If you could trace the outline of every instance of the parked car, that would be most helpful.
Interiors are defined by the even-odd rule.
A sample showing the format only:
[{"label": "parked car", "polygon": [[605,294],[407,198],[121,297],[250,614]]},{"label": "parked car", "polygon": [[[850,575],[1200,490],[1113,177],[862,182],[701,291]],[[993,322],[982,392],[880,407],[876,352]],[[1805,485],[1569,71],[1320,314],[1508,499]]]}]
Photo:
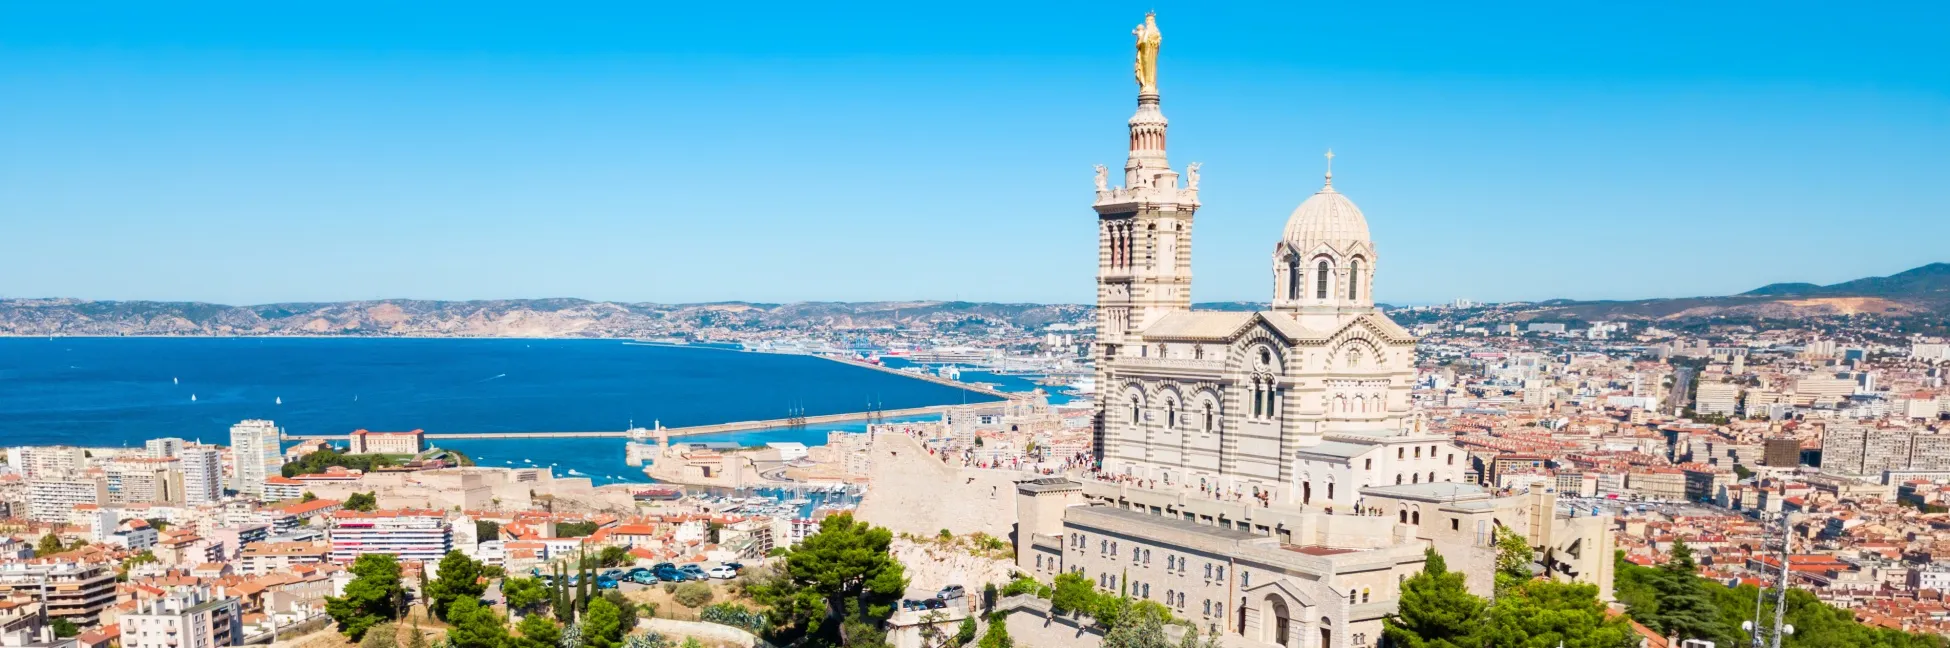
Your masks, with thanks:
[{"label": "parked car", "polygon": [[933,598],[931,599],[927,599],[921,602],[923,607],[930,610],[937,609],[944,609],[947,607],[947,603],[941,599],[937,598]]},{"label": "parked car", "polygon": [[727,566],[722,565],[709,569],[706,573],[710,578],[721,579],[729,579],[737,577],[737,571]]},{"label": "parked car", "polygon": [[601,572],[601,576],[603,577],[620,580],[625,576],[626,572],[625,570],[619,568],[617,569],[609,569]]},{"label": "parked car", "polygon": [[625,579],[635,583],[647,585],[656,583],[657,580],[652,570],[647,568],[636,568],[631,570],[625,575]]},{"label": "parked car", "polygon": [[942,588],[936,595],[937,599],[950,600],[964,597],[966,594],[964,586],[957,584]]},{"label": "parked car", "polygon": [[691,580],[686,574],[675,568],[665,565],[657,568],[653,570],[654,577],[659,580],[673,582],[681,582]]},{"label": "parked car", "polygon": [[708,577],[704,569],[700,566],[696,564],[686,564],[679,568],[679,571],[694,577],[694,579],[701,580]]},{"label": "parked car", "polygon": [[721,566],[732,568],[730,569],[741,571],[745,568],[741,563],[735,562],[724,562]]},{"label": "parked car", "polygon": [[596,587],[599,589],[617,589],[620,585],[619,581],[615,578],[606,575],[600,576],[596,579]]},{"label": "parked car", "polygon": [[651,569],[654,571],[659,571],[667,569],[677,569],[676,565],[674,563],[664,562],[655,564]]}]

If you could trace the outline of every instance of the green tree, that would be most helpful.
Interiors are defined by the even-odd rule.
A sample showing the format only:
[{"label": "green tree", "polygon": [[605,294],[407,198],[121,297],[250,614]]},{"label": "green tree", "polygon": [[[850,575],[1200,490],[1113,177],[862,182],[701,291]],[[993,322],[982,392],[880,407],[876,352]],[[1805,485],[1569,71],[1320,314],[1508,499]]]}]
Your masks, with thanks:
[{"label": "green tree", "polygon": [[625,636],[633,631],[638,623],[639,609],[637,605],[626,597],[618,590],[609,590],[601,597],[619,610],[619,624],[624,630]]},{"label": "green tree", "polygon": [[477,520],[475,524],[476,536],[479,541],[490,541],[499,539],[500,525],[498,522],[490,520]]},{"label": "green tree", "polygon": [[538,578],[507,578],[502,581],[501,589],[510,610],[525,615],[538,609],[549,599],[550,592]]},{"label": "green tree", "polygon": [[1055,579],[1051,601],[1053,613],[1061,615],[1082,612],[1091,612],[1095,610],[1097,596],[1094,586],[1088,578],[1079,573],[1068,572],[1058,575]]},{"label": "green tree", "polygon": [[436,617],[446,620],[448,610],[457,600],[466,599],[478,600],[487,587],[481,581],[482,564],[453,549],[443,557],[439,564],[436,578],[425,587],[429,608]]},{"label": "green tree", "polygon": [[892,613],[893,605],[907,585],[903,566],[889,554],[892,532],[854,519],[849,513],[825,517],[818,532],[787,552],[784,570],[775,576],[763,576],[751,589],[756,601],[772,610],[771,617],[779,627],[810,634],[824,631],[827,618],[838,612],[843,620],[851,616],[874,625]]},{"label": "green tree", "polygon": [[599,552],[598,561],[602,567],[617,567],[632,564],[635,560],[626,548],[618,546],[606,546]]},{"label": "green tree", "polygon": [[65,618],[60,618],[56,617],[50,624],[56,637],[65,638],[77,636],[80,632],[79,627],[71,621]]},{"label": "green tree", "polygon": [[307,490],[303,492],[301,498],[301,503],[308,503],[316,500],[319,498],[312,492]]},{"label": "green tree", "polygon": [[973,616],[965,617],[959,626],[955,635],[952,639],[952,645],[958,647],[967,645],[976,639],[978,630],[978,626]]},{"label": "green tree", "polygon": [[[1123,618],[1103,637],[1102,644],[1103,648],[1173,648],[1173,644],[1164,635],[1164,619],[1157,610],[1147,607],[1135,607],[1118,615]],[[1108,600],[1117,600],[1121,597],[1102,597]],[[1188,630],[1188,634],[1196,638],[1196,632]]]},{"label": "green tree", "polygon": [[1734,634],[1723,624],[1709,588],[1719,586],[1697,577],[1698,566],[1691,548],[1682,540],[1675,540],[1667,561],[1660,565],[1650,581],[1651,589],[1657,593],[1657,605],[1650,613],[1633,616],[1664,636],[1677,636],[1681,639],[1703,639],[1726,645],[1736,640]]},{"label": "green tree", "polygon": [[1538,580],[1530,580],[1514,586],[1491,605],[1481,636],[1485,645],[1505,648],[1636,648],[1640,638],[1623,617],[1607,617],[1604,607],[1596,598],[1597,588],[1591,585]]},{"label": "green tree", "polygon": [[1498,596],[1512,588],[1532,579],[1534,575],[1531,568],[1535,560],[1535,552],[1524,537],[1506,526],[1495,526],[1494,541],[1498,552],[1496,561],[1495,590]]},{"label": "green tree", "polygon": [[583,620],[581,638],[584,645],[590,648],[620,648],[624,636],[628,632],[621,626],[621,611],[607,599],[597,598],[589,604]]},{"label": "green tree", "polygon": [[370,512],[376,510],[377,506],[376,497],[376,492],[368,492],[366,493],[354,493],[346,500],[342,506],[343,509],[363,512]]},{"label": "green tree", "polygon": [[365,554],[357,557],[350,570],[355,578],[345,586],[344,597],[326,597],[326,611],[336,622],[340,632],[354,641],[359,641],[372,626],[398,616],[398,604],[404,594],[399,563],[392,554]]},{"label": "green tree", "polygon": [[360,648],[397,648],[397,625],[391,622],[384,622],[370,627],[358,644]]},{"label": "green tree", "polygon": [[449,632],[448,639],[453,648],[506,648],[510,643],[510,637],[504,620],[490,607],[481,605],[476,598],[462,598],[454,601],[448,609]]},{"label": "green tree", "polygon": [[561,522],[556,524],[556,537],[563,538],[585,537],[591,535],[599,527],[593,522]]},{"label": "green tree", "polygon": [[987,629],[978,643],[979,648],[1013,648],[1013,641],[1010,637],[1006,628],[1006,614],[998,613],[989,617]]},{"label": "green tree", "polygon": [[1402,587],[1397,615],[1384,619],[1384,635],[1392,644],[1407,648],[1472,648],[1479,645],[1477,639],[1487,602],[1467,591],[1465,573],[1447,571],[1444,557],[1431,548],[1425,551],[1425,566],[1419,573],[1405,581]]},{"label": "green tree", "polygon": [[513,642],[513,648],[557,648],[561,635],[561,627],[546,616],[537,614],[525,617],[517,627],[520,634]]},{"label": "green tree", "polygon": [[43,556],[61,553],[64,549],[63,544],[57,535],[50,533],[41,537],[36,546],[35,554],[38,556]]}]

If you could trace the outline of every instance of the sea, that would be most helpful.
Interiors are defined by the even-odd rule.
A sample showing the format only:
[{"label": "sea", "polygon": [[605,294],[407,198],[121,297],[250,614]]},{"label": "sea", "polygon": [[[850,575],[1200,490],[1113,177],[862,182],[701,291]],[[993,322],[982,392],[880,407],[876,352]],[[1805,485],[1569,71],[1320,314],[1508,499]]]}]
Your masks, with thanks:
[{"label": "sea", "polygon": [[[620,430],[659,423],[672,427],[787,417],[795,410],[812,415],[996,400],[982,393],[805,355],[765,354],[711,347],[652,345],[619,340],[327,338],[56,338],[0,338],[0,446],[67,444],[98,447],[140,446],[150,438],[175,437],[228,445],[228,427],[242,419],[271,419],[292,434],[344,434],[356,429],[456,432]],[[639,469],[625,465],[621,438],[442,441],[440,446],[462,451],[484,466],[552,466],[557,475],[588,476],[597,484],[650,482]],[[691,440],[757,445],[776,440],[822,445],[829,430],[864,431],[865,422],[687,437]],[[996,384],[1006,392],[1034,389],[1033,378],[968,371],[961,373],[964,381]]]}]

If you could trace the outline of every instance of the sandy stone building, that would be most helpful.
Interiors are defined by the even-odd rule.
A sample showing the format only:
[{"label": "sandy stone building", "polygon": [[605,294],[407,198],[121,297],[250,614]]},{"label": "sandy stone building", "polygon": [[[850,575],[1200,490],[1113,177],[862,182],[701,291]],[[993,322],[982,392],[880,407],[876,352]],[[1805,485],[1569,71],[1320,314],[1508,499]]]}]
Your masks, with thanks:
[{"label": "sandy stone building", "polygon": [[1427,434],[1410,401],[1416,338],[1376,309],[1371,291],[1379,257],[1363,213],[1332,185],[1331,159],[1324,186],[1289,214],[1282,236],[1273,244],[1271,310],[1259,312],[1191,311],[1191,232],[1199,201],[1197,163],[1188,166],[1184,185],[1166,157],[1166,126],[1155,84],[1139,92],[1137,113],[1131,118],[1124,186],[1112,188],[1100,165],[1094,207],[1099,219],[1098,332],[1099,400],[1097,454],[1106,472],[1274,502],[1353,509],[1364,486],[1462,480],[1466,462],[1445,437]]}]

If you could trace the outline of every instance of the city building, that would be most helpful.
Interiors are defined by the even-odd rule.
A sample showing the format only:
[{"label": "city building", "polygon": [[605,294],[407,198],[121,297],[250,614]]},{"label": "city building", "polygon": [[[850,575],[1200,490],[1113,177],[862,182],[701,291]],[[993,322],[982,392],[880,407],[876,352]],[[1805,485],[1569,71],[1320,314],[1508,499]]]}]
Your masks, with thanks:
[{"label": "city building", "polygon": [[1801,444],[1799,440],[1786,438],[1766,439],[1764,443],[1763,462],[1765,466],[1791,468],[1800,465]]},{"label": "city building", "polygon": [[232,426],[230,436],[235,478],[233,485],[238,493],[252,497],[263,497],[264,481],[270,476],[279,475],[283,464],[283,456],[280,450],[282,431],[270,420],[250,419]]},{"label": "city building", "polygon": [[39,522],[62,522],[67,520],[78,505],[102,505],[110,503],[107,476],[97,473],[68,472],[64,474],[50,474],[29,479],[27,487],[28,518]]},{"label": "city building", "polygon": [[184,498],[183,472],[180,460],[174,457],[124,456],[108,460],[104,465],[110,495],[109,502],[116,504],[151,503],[181,503]]},{"label": "city building", "polygon": [[82,471],[90,466],[89,452],[83,448],[71,446],[40,446],[19,448],[10,452],[9,461],[10,465],[17,466],[24,478],[31,479],[44,476],[59,476]]},{"label": "city building", "polygon": [[455,546],[453,530],[442,512],[433,510],[394,510],[370,512],[340,510],[333,513],[328,533],[331,545],[331,559],[337,562],[349,562],[366,553],[380,553],[393,554],[401,559],[436,562]]},{"label": "city building", "polygon": [[104,610],[115,602],[116,589],[115,570],[111,565],[64,562],[18,563],[0,564],[0,600],[31,600],[44,604],[48,620],[64,619],[83,627],[95,624]]},{"label": "city building", "polygon": [[351,433],[348,438],[348,454],[416,454],[424,450],[424,431],[419,429],[403,432],[376,432],[360,429]]},{"label": "city building", "polygon": [[157,598],[138,601],[135,612],[120,615],[123,648],[208,648],[243,645],[242,611],[238,598],[215,595],[203,587],[193,587],[168,592]]},{"label": "city building", "polygon": [[184,440],[180,438],[158,438],[146,440],[145,445],[146,455],[153,458],[168,458],[177,457],[185,445]]},{"label": "city building", "polygon": [[217,503],[224,497],[224,477],[221,452],[215,448],[204,446],[192,446],[180,449],[175,455],[181,463],[183,496],[182,501],[186,504],[193,506]]},{"label": "city building", "polygon": [[1697,386],[1694,411],[1704,415],[1734,416],[1737,412],[1740,388],[1737,384],[1720,382],[1703,382]]}]

